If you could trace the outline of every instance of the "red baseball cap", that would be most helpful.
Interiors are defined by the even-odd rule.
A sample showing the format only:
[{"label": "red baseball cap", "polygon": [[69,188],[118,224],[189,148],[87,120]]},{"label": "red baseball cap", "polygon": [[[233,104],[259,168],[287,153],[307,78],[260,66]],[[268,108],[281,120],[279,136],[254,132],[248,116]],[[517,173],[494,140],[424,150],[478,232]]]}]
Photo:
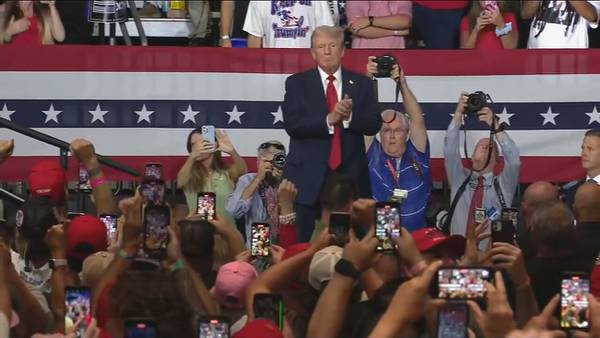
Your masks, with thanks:
[{"label": "red baseball cap", "polygon": [[[88,256],[99,251],[105,251],[107,247],[107,230],[106,226],[99,218],[89,215],[75,217],[69,224],[67,235],[67,257],[78,259],[82,261]],[[87,244],[88,248],[82,248],[81,244]]]},{"label": "red baseball cap", "polygon": [[446,245],[459,255],[463,255],[466,244],[466,240],[463,236],[457,235],[453,235],[449,236],[435,228],[422,228],[412,232],[411,234],[416,243],[417,247],[420,252],[424,252],[441,246],[442,245]]},{"label": "red baseball cap", "polygon": [[283,334],[279,329],[276,324],[269,320],[263,319],[258,319],[248,323],[239,331],[232,338],[254,338],[258,337],[265,338],[283,338]]},{"label": "red baseball cap", "polygon": [[32,196],[49,196],[56,204],[61,204],[65,201],[66,195],[66,189],[65,189],[67,181],[65,172],[57,160],[45,160],[35,164],[32,168],[29,177],[29,183]]}]

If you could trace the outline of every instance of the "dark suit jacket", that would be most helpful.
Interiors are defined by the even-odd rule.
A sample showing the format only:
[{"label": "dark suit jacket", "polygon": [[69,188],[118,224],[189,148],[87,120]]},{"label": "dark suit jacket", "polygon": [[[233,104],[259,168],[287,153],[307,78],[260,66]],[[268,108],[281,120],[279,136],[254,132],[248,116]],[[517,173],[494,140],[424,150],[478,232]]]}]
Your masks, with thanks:
[{"label": "dark suit jacket", "polygon": [[[293,182],[299,191],[295,202],[305,205],[315,205],[328,170],[328,160],[333,136],[329,134],[326,122],[328,112],[325,91],[317,68],[287,77],[285,87],[286,91],[283,106],[284,127],[290,138],[289,153],[284,170],[284,177]],[[358,184],[361,197],[372,197],[363,135],[375,135],[379,130],[382,123],[371,81],[364,76],[342,69],[342,98],[346,93],[353,101],[352,116],[349,128],[342,128],[342,163],[338,172],[350,175]]]},{"label": "dark suit jacket", "polygon": [[579,187],[585,183],[586,179],[585,178],[581,179],[582,180],[571,182],[565,186],[567,186],[567,188],[563,188],[561,192],[563,202],[572,210],[573,210],[573,206],[575,195]]}]

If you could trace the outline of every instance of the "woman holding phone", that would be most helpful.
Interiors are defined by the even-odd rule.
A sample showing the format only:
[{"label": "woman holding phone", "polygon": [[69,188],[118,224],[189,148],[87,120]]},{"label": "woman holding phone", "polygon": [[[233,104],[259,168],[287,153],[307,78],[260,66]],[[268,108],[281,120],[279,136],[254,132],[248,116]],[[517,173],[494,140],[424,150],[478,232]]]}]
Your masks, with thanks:
[{"label": "woman holding phone", "polygon": [[[195,215],[197,207],[197,193],[202,192],[213,192],[216,198],[215,205],[217,214],[225,217],[230,224],[235,224],[233,217],[226,211],[225,206],[226,199],[233,191],[236,182],[239,177],[247,172],[247,165],[235,149],[227,134],[221,130],[211,133],[205,131],[215,128],[209,125],[194,129],[188,136],[187,141],[188,158],[177,174],[177,187],[183,189],[190,215]],[[233,163],[229,166],[225,164],[221,156],[222,151],[232,157]]]},{"label": "woman holding phone", "polygon": [[516,49],[519,40],[518,25],[515,14],[505,10],[507,5],[505,1],[487,0],[477,0],[472,3],[472,7],[468,15],[462,19],[460,27],[460,47],[464,49],[474,49],[491,50],[512,49]]},{"label": "woman holding phone", "polygon": [[42,45],[51,44],[64,41],[65,37],[65,30],[58,11],[55,6],[55,0],[32,0],[16,1],[12,0],[6,2],[6,6],[4,14],[1,21],[0,32],[1,37],[0,44],[6,43],[28,45]]}]

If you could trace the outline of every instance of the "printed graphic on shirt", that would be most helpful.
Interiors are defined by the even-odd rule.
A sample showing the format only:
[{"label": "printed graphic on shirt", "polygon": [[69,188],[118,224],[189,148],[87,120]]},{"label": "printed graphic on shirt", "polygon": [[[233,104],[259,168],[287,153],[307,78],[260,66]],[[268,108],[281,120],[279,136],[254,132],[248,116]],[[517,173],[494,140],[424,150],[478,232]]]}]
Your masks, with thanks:
[{"label": "printed graphic on shirt", "polygon": [[272,0],[271,7],[271,15],[276,15],[279,19],[279,23],[273,22],[272,27],[275,38],[288,38],[295,39],[299,37],[306,37],[307,33],[310,29],[310,25],[302,26],[305,21],[305,16],[297,16],[293,15],[293,10],[296,3],[299,5],[312,7],[312,0]]},{"label": "printed graphic on shirt", "polygon": [[546,23],[552,23],[566,26],[565,35],[567,35],[569,27],[573,27],[580,21],[580,17],[568,2],[564,0],[544,0],[541,5],[541,9],[535,19],[534,27],[539,30],[539,35],[544,29]]}]

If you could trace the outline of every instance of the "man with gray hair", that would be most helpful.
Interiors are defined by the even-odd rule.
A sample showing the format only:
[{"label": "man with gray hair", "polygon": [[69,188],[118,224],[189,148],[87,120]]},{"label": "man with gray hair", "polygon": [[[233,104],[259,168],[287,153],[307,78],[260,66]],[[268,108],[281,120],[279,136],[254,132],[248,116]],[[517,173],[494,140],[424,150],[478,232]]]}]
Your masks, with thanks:
[{"label": "man with gray hair", "polygon": [[[427,132],[425,123],[420,105],[408,85],[403,71],[397,63],[393,68],[390,76],[399,86],[406,114],[391,109],[385,110],[381,113],[383,123],[377,137],[370,146],[367,153],[373,198],[378,201],[388,201],[396,194],[400,193],[404,199],[401,205],[401,224],[409,230],[413,231],[426,226],[426,211],[429,199],[432,181],[430,167],[430,156]],[[377,72],[377,65],[374,61],[375,57],[369,57],[367,68],[368,77]]]},{"label": "man with gray hair", "polygon": [[228,198],[226,204],[226,210],[237,219],[244,218],[245,230],[247,242],[249,246],[251,235],[251,224],[257,222],[266,222],[270,224],[271,236],[272,240],[277,244],[279,231],[279,210],[278,187],[281,182],[283,167],[286,155],[284,145],[278,141],[268,141],[261,144],[258,149],[257,156],[257,173],[246,173],[238,179],[234,192]]}]

